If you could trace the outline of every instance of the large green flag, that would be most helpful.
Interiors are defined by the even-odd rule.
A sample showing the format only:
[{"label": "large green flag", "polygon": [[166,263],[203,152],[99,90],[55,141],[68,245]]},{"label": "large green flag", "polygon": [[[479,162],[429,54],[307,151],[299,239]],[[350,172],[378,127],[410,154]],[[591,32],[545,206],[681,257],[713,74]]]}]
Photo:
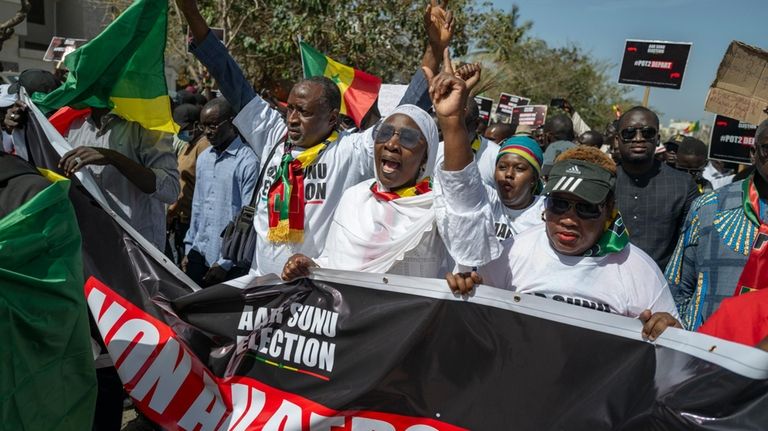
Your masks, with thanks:
[{"label": "large green flag", "polygon": [[90,342],[89,324],[83,288],[83,269],[80,232],[68,194],[70,181],[45,170],[46,177],[53,183],[0,220],[0,333],[3,337],[0,353],[0,430],[66,430],[79,431],[91,429],[96,397],[96,376]]},{"label": "large green flag", "polygon": [[144,128],[174,133],[178,133],[178,126],[173,122],[164,69],[164,53],[166,42],[168,0],[137,0],[129,7],[98,36],[66,56],[64,63],[70,72],[64,84],[47,95],[35,94],[32,99],[43,112],[50,111],[66,106],[77,108],[92,107],[113,109],[115,113],[128,120],[139,122]]}]

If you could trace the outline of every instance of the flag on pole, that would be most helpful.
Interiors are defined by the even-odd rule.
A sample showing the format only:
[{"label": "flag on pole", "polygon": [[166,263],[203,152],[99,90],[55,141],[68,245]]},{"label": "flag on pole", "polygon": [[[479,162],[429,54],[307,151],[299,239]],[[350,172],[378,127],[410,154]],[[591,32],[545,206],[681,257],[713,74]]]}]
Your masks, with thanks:
[{"label": "flag on pole", "polygon": [[379,90],[381,86],[381,79],[375,76],[335,61],[304,42],[300,42],[300,49],[305,77],[324,76],[335,82],[338,86],[342,96],[341,113],[351,117],[359,127],[363,118],[377,99]]},{"label": "flag on pole", "polygon": [[111,108],[118,115],[127,120],[137,122],[148,129],[177,133],[179,128],[173,121],[170,101],[164,73],[164,53],[166,42],[167,12],[168,6],[167,0],[137,0],[128,8],[98,36],[66,57],[64,63],[69,70],[69,74],[64,84],[49,94],[36,94],[31,98],[43,112],[52,111],[68,105],[79,110],[86,107]]},{"label": "flag on pole", "polygon": [[699,130],[700,128],[700,122],[697,120],[696,122],[690,123],[689,124],[684,130],[685,133],[692,133]]}]

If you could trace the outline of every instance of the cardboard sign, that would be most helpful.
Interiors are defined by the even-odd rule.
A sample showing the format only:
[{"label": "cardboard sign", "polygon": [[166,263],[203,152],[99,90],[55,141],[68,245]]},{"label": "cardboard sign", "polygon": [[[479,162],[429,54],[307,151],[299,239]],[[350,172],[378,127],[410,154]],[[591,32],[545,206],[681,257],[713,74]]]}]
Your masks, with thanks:
[{"label": "cardboard sign", "polygon": [[[210,30],[222,43],[226,43],[226,33],[224,28],[213,28],[213,26]],[[189,46],[194,40],[191,30],[188,26],[187,29],[186,42],[187,48],[187,52],[190,52]]]},{"label": "cardboard sign", "polygon": [[627,40],[619,76],[619,83],[676,89],[681,88],[688,57],[692,44],[688,43],[657,41]]},{"label": "cardboard sign", "polygon": [[493,100],[489,98],[480,96],[476,96],[474,99],[478,106],[480,114],[480,118],[481,122],[487,125],[490,123],[491,113],[493,104]]},{"label": "cardboard sign", "polygon": [[744,164],[751,164],[750,153],[750,149],[754,146],[755,138],[756,126],[750,123],[740,121],[736,119],[730,118],[720,115],[716,115],[714,121],[710,142],[709,151],[709,158],[711,159]]},{"label": "cardboard sign", "polygon": [[501,92],[496,110],[497,117],[503,122],[508,122],[512,115],[512,109],[517,106],[524,106],[530,104],[530,99],[506,93],[502,93]]},{"label": "cardboard sign", "polygon": [[519,106],[514,108],[510,119],[512,124],[531,126],[533,128],[537,128],[543,125],[545,121],[548,108],[546,105],[530,105],[526,106]]},{"label": "cardboard sign", "polygon": [[51,41],[48,48],[45,53],[43,59],[44,61],[53,62],[58,62],[63,61],[64,57],[89,41],[86,39],[67,38],[54,36]]},{"label": "cardboard sign", "polygon": [[754,124],[758,124],[768,118],[768,114],[763,111],[768,105],[768,52],[738,41],[732,41],[719,66],[716,77],[709,91],[705,105],[705,110],[731,118]]}]

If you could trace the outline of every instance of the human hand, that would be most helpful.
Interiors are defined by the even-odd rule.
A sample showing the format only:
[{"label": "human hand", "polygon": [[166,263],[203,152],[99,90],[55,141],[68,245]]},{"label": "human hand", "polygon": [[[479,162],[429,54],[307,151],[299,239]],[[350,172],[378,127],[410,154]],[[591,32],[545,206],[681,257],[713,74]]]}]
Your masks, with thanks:
[{"label": "human hand", "polygon": [[229,272],[217,264],[213,264],[209,269],[204,276],[202,280],[205,286],[209,286],[217,284],[222,282],[226,280],[227,274]]},{"label": "human hand", "polygon": [[23,102],[17,100],[6,112],[3,124],[6,129],[11,133],[14,129],[23,127],[26,122],[28,116],[27,107]]},{"label": "human hand", "polygon": [[472,64],[466,64],[462,66],[455,70],[455,76],[461,79],[466,83],[467,89],[471,91],[474,87],[479,81],[481,77],[481,67],[480,63],[476,63]]},{"label": "human hand", "polygon": [[446,280],[450,289],[455,293],[464,294],[470,294],[476,285],[482,284],[483,279],[477,272],[473,271],[469,273],[446,273]]},{"label": "human hand", "polygon": [[436,56],[444,49],[449,46],[454,30],[454,18],[452,12],[446,10],[448,2],[448,0],[443,0],[442,4],[438,4],[436,0],[430,0],[430,4],[427,7],[424,14],[424,26],[427,33],[429,42],[433,49]]},{"label": "human hand", "polygon": [[111,163],[110,155],[112,150],[107,149],[81,146],[69,151],[63,156],[59,162],[58,167],[64,171],[65,176],[70,176],[78,170],[88,165],[106,165]]},{"label": "human hand", "polygon": [[464,81],[456,77],[452,65],[448,47],[443,52],[443,71],[435,76],[430,69],[425,67],[422,68],[429,83],[429,93],[431,98],[437,115],[444,118],[458,118],[463,121],[467,98],[469,92]]},{"label": "human hand", "polygon": [[182,271],[182,272],[186,273],[189,261],[188,262],[188,257],[185,255],[182,259],[181,264],[180,262],[180,267]]},{"label": "human hand", "polygon": [[290,281],[298,278],[307,277],[310,275],[310,268],[317,267],[319,266],[310,258],[302,254],[295,254],[290,258],[289,258],[284,267],[281,278],[286,281]]},{"label": "human hand", "polygon": [[683,328],[680,322],[667,312],[658,312],[654,313],[650,310],[646,309],[637,317],[643,322],[642,337],[651,341],[654,341],[669,327]]}]

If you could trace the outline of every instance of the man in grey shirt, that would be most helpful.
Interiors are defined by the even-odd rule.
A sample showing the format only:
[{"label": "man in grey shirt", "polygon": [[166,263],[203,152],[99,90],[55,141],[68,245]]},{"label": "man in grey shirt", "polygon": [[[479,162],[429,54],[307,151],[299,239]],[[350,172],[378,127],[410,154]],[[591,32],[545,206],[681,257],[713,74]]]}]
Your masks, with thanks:
[{"label": "man in grey shirt", "polygon": [[544,125],[544,140],[545,148],[542,171],[544,175],[547,175],[557,157],[564,151],[575,146],[574,142],[575,137],[572,120],[566,114],[560,114],[548,118]]},{"label": "man in grey shirt", "polygon": [[171,136],[161,132],[144,129],[139,123],[127,121],[105,109],[94,108],[89,116],[74,121],[69,128],[68,140],[74,148],[63,156],[59,164],[67,177],[87,166],[106,198],[110,207],[159,250],[163,250],[165,243],[165,206],[176,201],[180,189],[177,162],[172,146]]}]

